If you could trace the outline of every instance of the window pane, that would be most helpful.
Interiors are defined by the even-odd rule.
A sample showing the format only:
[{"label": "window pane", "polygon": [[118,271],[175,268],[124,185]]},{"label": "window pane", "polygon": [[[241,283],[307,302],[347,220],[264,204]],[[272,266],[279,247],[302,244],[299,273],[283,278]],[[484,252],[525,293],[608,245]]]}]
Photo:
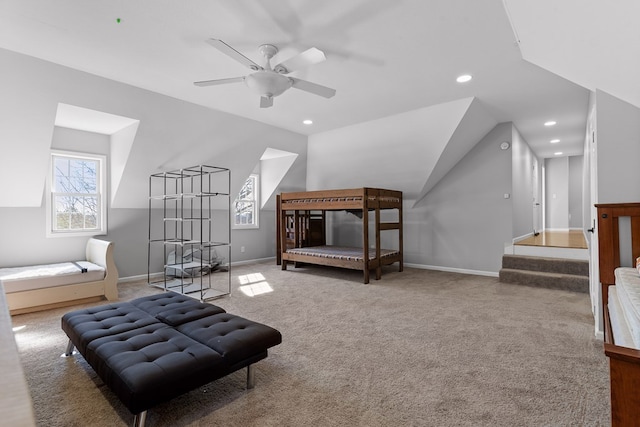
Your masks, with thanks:
[{"label": "window pane", "polygon": [[255,199],[255,195],[254,191],[255,187],[255,178],[253,177],[249,177],[240,191],[240,193],[238,197],[238,199],[243,200],[253,200]]},{"label": "window pane", "polygon": [[82,159],[60,158],[56,157],[54,160],[54,186],[53,191],[57,192],[78,193],[96,193],[98,186],[98,171],[99,163],[98,161]]},{"label": "window pane", "polygon": [[56,158],[54,160],[54,176],[53,191],[58,192],[65,192],[69,191],[70,184],[68,178],[69,167],[69,163],[68,159]]},{"label": "window pane", "polygon": [[98,197],[87,196],[82,198],[83,206],[83,218],[84,222],[83,224],[83,228],[88,229],[93,229],[97,228],[98,208]]},{"label": "window pane", "polygon": [[53,212],[51,216],[53,223],[52,229],[59,231],[70,231],[95,230],[101,228],[100,213],[99,175],[100,160],[69,157],[53,156]]},{"label": "window pane", "polygon": [[238,201],[236,202],[235,217],[235,223],[238,225],[246,225],[253,224],[253,218],[254,202],[248,202]]},{"label": "window pane", "polygon": [[86,214],[85,217],[85,228],[89,229],[93,229],[97,228],[97,217],[94,215],[90,214]]},{"label": "window pane", "polygon": [[237,226],[253,226],[257,227],[258,223],[258,199],[259,193],[258,178],[256,175],[252,175],[247,178],[236,199],[234,205],[234,224]]},{"label": "window pane", "polygon": [[84,206],[83,213],[86,215],[90,215],[98,217],[97,216],[99,211],[98,208],[99,208],[98,203],[98,198],[94,196],[86,196],[84,197],[83,198],[83,208]]},{"label": "window pane", "polygon": [[84,228],[84,220],[83,216],[81,212],[72,212],[70,216],[70,229],[75,230],[80,230]]},{"label": "window pane", "polygon": [[82,163],[82,174],[83,192],[90,193],[96,193],[97,189],[97,173],[98,165],[96,161],[92,161],[84,160]]},{"label": "window pane", "polygon": [[57,196],[54,201],[55,209],[55,229],[60,230],[66,230],[70,228],[70,214],[73,210],[73,198],[65,196]]}]

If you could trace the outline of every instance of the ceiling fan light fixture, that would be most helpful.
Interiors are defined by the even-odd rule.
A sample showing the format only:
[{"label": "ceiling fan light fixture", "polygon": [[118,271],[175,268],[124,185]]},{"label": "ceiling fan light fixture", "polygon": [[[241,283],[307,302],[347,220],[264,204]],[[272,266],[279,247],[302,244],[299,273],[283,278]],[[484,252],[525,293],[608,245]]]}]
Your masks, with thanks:
[{"label": "ceiling fan light fixture", "polygon": [[266,70],[262,70],[245,77],[245,83],[249,89],[262,96],[271,97],[275,97],[281,94],[292,86],[293,82],[287,77],[272,71]]},{"label": "ceiling fan light fixture", "polygon": [[336,93],[335,89],[327,87],[295,77],[289,77],[285,75],[296,70],[325,61],[326,57],[322,51],[313,47],[278,64],[273,68],[270,63],[270,59],[279,51],[276,46],[269,44],[260,45],[259,49],[265,59],[264,67],[259,65],[221,40],[210,38],[207,42],[222,53],[254,71],[251,75],[246,76],[222,79],[207,80],[194,82],[194,85],[201,87],[243,82],[251,91],[260,95],[260,108],[267,108],[273,106],[273,99],[292,87],[296,89],[327,98],[333,97]]}]

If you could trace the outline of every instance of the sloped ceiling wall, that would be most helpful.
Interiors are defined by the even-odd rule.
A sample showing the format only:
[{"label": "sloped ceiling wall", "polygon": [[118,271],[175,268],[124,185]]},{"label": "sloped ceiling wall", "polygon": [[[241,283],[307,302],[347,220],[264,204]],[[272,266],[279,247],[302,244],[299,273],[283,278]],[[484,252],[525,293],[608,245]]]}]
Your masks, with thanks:
[{"label": "sloped ceiling wall", "polygon": [[457,127],[445,147],[434,168],[429,175],[426,183],[421,192],[417,198],[416,205],[478,142],[481,138],[489,132],[496,124],[495,120],[489,115],[478,99],[474,98],[461,119]]},{"label": "sloped ceiling wall", "polygon": [[637,22],[640,15],[640,3],[636,0],[620,0],[613,2],[594,0],[543,0],[529,1],[503,0],[518,40],[523,59],[593,91],[599,89],[640,108],[640,86],[637,82],[637,77],[640,73],[640,27]]},{"label": "sloped ceiling wall", "polygon": [[481,103],[473,98],[467,98],[420,109],[315,135],[309,137],[307,176],[307,190],[365,187],[376,187],[403,190],[405,200],[418,201],[488,132],[498,123],[485,111]]},{"label": "sloped ceiling wall", "polygon": [[260,197],[261,208],[265,208],[267,205],[275,207],[275,195],[284,177],[288,172],[298,156],[294,153],[268,148],[262,156],[260,163],[260,175],[261,180],[260,185],[261,192]]},{"label": "sloped ceiling wall", "polygon": [[[3,65],[3,78],[0,82],[0,115],[13,118],[0,126],[0,142],[3,154],[0,158],[0,180],[5,183],[18,181],[20,185],[0,185],[0,207],[36,207],[41,205],[51,142],[58,102],[131,118],[140,121],[134,142],[122,167],[122,175],[112,198],[112,208],[147,208],[149,174],[201,164],[225,167],[232,170],[232,194],[236,193],[268,146],[299,154],[296,162],[306,165],[306,136],[206,108],[5,50],[0,50],[0,61]],[[304,166],[293,169],[298,176],[291,176],[289,186],[303,191],[305,187]]]}]

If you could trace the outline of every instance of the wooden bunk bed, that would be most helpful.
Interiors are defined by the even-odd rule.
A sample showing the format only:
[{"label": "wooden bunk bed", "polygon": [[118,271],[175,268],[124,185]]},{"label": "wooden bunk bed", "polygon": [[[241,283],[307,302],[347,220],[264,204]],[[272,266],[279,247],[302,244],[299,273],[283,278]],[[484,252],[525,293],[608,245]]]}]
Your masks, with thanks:
[{"label": "wooden bunk bed", "polygon": [[[277,262],[285,271],[289,262],[314,264],[362,270],[364,284],[369,283],[371,269],[376,271],[376,280],[380,280],[383,266],[398,263],[400,273],[403,269],[402,191],[398,191],[372,188],[349,189],[283,193],[277,196]],[[362,247],[340,247],[326,244],[326,211],[342,211],[352,212],[362,218]],[[398,249],[382,249],[380,239],[381,231],[397,230],[398,242]],[[397,220],[390,222],[381,222],[381,211],[392,209],[397,210]],[[369,242],[369,225],[370,211],[373,212],[375,228],[375,242]]]},{"label": "wooden bunk bed", "polygon": [[612,319],[617,309],[613,306],[618,304],[617,297],[617,288],[609,288],[616,285],[616,269],[621,266],[620,230],[619,217],[629,217],[631,226],[631,259],[636,260],[640,255],[640,203],[621,203],[619,204],[596,204],[598,215],[599,271],[602,289],[604,324],[605,328],[604,351],[609,360],[610,367],[611,411],[612,426],[640,426],[640,349],[619,345],[613,335],[617,325],[612,325]]}]

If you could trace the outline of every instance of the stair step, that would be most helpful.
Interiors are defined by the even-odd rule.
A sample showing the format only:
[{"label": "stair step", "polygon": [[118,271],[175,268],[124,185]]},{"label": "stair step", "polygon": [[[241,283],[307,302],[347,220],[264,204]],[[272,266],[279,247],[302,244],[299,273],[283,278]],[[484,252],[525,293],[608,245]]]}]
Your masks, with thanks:
[{"label": "stair step", "polygon": [[499,278],[500,282],[552,289],[557,289],[585,293],[589,293],[589,277],[580,275],[558,273],[552,272],[542,272],[538,271],[502,268],[499,273]]},{"label": "stair step", "polygon": [[502,267],[507,269],[537,271],[540,272],[557,273],[589,277],[589,262],[583,260],[541,257],[522,255],[512,255],[504,254],[502,262]]}]

